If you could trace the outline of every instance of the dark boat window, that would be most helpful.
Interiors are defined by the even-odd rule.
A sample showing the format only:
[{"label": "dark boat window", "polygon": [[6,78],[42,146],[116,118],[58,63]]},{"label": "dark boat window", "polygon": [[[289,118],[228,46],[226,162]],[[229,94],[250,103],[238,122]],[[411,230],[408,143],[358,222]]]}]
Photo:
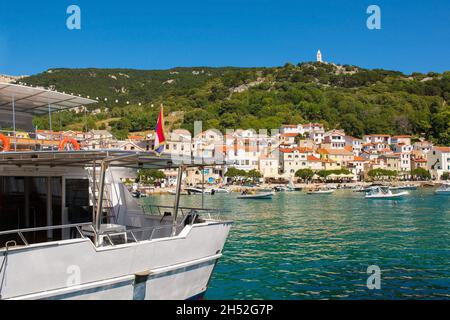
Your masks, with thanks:
[{"label": "dark boat window", "polygon": [[89,181],[86,179],[66,179],[66,207],[68,210],[68,219],[70,224],[77,223],[92,222],[92,208],[89,202]]},{"label": "dark boat window", "polygon": [[[42,227],[61,224],[62,204],[62,181],[61,177],[0,177],[0,230],[9,230]],[[61,238],[61,230],[57,230],[48,232],[44,231],[36,232],[31,232],[23,234],[29,243],[33,243]],[[6,241],[10,240],[14,240],[19,244],[23,244],[21,240],[15,235],[8,235]],[[4,246],[3,237],[0,240],[0,246]]]}]

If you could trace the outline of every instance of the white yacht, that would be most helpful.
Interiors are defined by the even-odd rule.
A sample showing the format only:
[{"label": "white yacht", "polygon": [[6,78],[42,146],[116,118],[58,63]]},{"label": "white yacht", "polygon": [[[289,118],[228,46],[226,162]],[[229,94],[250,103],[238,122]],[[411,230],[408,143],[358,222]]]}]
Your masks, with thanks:
[{"label": "white yacht", "polygon": [[[114,150],[46,151],[32,151],[18,150],[15,132],[11,142],[15,151],[0,149],[0,299],[10,300],[41,299],[131,299],[138,300],[161,299],[193,299],[202,297],[206,292],[212,273],[222,253],[232,222],[220,219],[219,211],[200,208],[187,208],[180,205],[180,194],[183,171],[192,164],[174,164],[171,159],[148,152],[144,153]],[[120,181],[121,168],[131,169],[148,168],[178,168],[177,192],[172,206],[141,206]],[[67,108],[77,104],[78,97],[65,95],[41,89],[0,84],[0,104],[12,100],[14,118],[20,113],[24,114],[47,110],[47,106],[39,106],[45,101],[51,101],[56,105],[71,101]],[[21,95],[20,101],[12,99]]]},{"label": "white yacht", "polygon": [[450,195],[450,183],[443,183],[439,188],[435,190],[435,194],[442,195]]}]

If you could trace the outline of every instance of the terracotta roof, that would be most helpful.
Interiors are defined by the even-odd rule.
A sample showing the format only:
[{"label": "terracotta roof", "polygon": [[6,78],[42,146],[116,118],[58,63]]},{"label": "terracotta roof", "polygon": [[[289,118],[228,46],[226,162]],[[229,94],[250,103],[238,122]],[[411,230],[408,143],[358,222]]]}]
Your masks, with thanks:
[{"label": "terracotta roof", "polygon": [[354,154],[352,152],[345,149],[330,149],[320,148],[316,150],[319,154],[323,154],[340,155],[350,155]]},{"label": "terracotta roof", "polygon": [[297,125],[282,125],[282,128],[297,128]]},{"label": "terracotta roof", "polygon": [[317,162],[321,162],[322,160],[312,155],[308,155],[307,157],[307,161],[311,161],[315,162],[313,161]]},{"label": "terracotta roof", "polygon": [[366,159],[358,156],[355,156],[353,161],[368,161]]},{"label": "terracotta roof", "polygon": [[144,136],[134,135],[129,135],[128,138],[130,140],[144,140],[145,138]]},{"label": "terracotta roof", "polygon": [[432,149],[434,149],[443,153],[450,153],[450,147],[440,146],[436,146]]},{"label": "terracotta roof", "polygon": [[353,147],[351,146],[345,146],[344,149],[348,151],[353,152]]},{"label": "terracotta roof", "polygon": [[295,151],[299,151],[301,153],[305,153],[312,152],[313,150],[309,148],[296,147],[294,148],[280,148],[279,151],[285,153],[291,153]]},{"label": "terracotta roof", "polygon": [[295,133],[284,133],[282,134],[281,135],[281,136],[286,137],[295,137],[299,134]]},{"label": "terracotta roof", "polygon": [[392,136],[392,138],[412,138],[412,136],[410,135],[395,135],[397,136]]},{"label": "terracotta roof", "polygon": [[411,161],[416,162],[423,163],[427,162],[427,160],[422,158],[417,158],[419,159],[412,158]]}]

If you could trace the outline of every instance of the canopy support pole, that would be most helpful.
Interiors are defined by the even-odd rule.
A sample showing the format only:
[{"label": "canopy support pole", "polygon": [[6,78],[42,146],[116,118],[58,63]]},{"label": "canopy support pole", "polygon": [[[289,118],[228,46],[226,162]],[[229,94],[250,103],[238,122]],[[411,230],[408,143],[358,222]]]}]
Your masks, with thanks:
[{"label": "canopy support pole", "polygon": [[[106,170],[107,170],[109,166],[108,162],[104,161],[102,161],[101,166],[100,178],[99,185],[96,215],[96,229],[98,233],[100,230],[102,214],[103,206],[103,199],[104,195],[105,185]],[[93,192],[94,200],[95,198],[95,189]]]},{"label": "canopy support pole", "polygon": [[49,123],[49,127],[51,134],[53,133],[52,126],[52,122],[51,109],[51,105],[52,104],[48,103],[48,107]]},{"label": "canopy support pole", "polygon": [[12,97],[12,102],[13,120],[13,128],[14,146],[14,151],[17,151],[17,147],[16,130],[16,122],[15,105],[15,98],[13,94]]},{"label": "canopy support pole", "polygon": [[202,209],[204,209],[204,192],[205,194],[204,185],[204,168],[202,165],[201,169],[202,173],[202,199],[201,197],[202,203]]},{"label": "canopy support pole", "polygon": [[176,233],[177,217],[181,192],[182,182],[182,178],[183,172],[185,168],[183,165],[180,165],[178,169],[177,180],[176,193],[174,206],[173,221],[172,235],[173,237]]}]

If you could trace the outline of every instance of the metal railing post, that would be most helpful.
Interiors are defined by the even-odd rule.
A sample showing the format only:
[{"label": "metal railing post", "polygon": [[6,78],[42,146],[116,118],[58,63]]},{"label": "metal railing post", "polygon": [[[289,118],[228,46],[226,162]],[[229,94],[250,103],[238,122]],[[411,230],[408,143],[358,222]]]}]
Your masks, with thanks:
[{"label": "metal railing post", "polygon": [[[106,171],[108,167],[108,165],[104,160],[101,164],[100,180],[100,184],[98,194],[99,192],[99,198],[97,202],[96,223],[96,227],[97,231],[100,231],[101,219],[102,212],[103,208],[103,196],[105,187],[105,183]],[[94,192],[94,198],[95,196],[95,190]]]},{"label": "metal railing post", "polygon": [[178,211],[179,207],[179,203],[181,192],[182,181],[182,177],[184,169],[184,165],[180,165],[178,171],[177,180],[177,184],[175,201],[174,205],[173,224],[172,235],[175,235],[176,233],[176,224]]}]

